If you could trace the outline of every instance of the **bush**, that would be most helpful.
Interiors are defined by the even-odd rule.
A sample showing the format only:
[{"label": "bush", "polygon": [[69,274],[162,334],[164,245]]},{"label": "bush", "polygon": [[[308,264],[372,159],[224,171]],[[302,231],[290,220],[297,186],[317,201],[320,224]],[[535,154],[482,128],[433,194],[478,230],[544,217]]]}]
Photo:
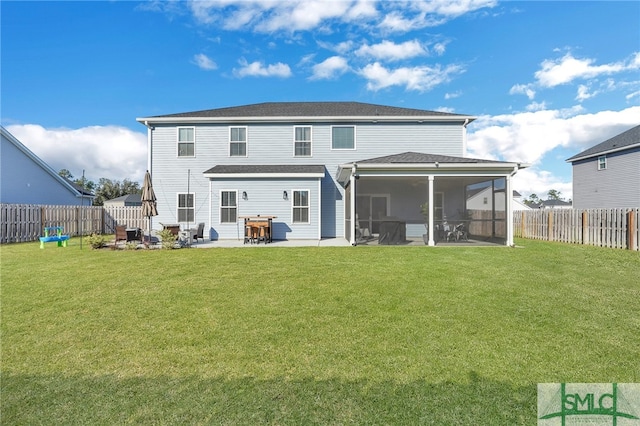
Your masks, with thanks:
[{"label": "bush", "polygon": [[175,248],[175,244],[177,240],[177,235],[174,235],[171,231],[167,229],[162,230],[157,233],[161,240],[161,245],[162,249],[171,249]]},{"label": "bush", "polygon": [[90,235],[85,237],[85,242],[90,245],[93,249],[98,249],[106,246],[106,244],[107,240],[105,236],[94,233]]}]

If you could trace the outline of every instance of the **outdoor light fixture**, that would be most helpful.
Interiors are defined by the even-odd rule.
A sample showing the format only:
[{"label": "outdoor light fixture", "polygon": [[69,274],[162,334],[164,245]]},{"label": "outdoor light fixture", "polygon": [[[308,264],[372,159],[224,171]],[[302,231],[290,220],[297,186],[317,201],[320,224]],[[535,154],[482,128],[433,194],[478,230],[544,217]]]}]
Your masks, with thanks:
[{"label": "outdoor light fixture", "polygon": [[284,191],[283,192],[283,200],[288,200],[288,194],[286,190]]},{"label": "outdoor light fixture", "polygon": [[245,190],[244,192],[243,190],[242,195],[243,200],[247,200],[248,198],[247,192]]}]

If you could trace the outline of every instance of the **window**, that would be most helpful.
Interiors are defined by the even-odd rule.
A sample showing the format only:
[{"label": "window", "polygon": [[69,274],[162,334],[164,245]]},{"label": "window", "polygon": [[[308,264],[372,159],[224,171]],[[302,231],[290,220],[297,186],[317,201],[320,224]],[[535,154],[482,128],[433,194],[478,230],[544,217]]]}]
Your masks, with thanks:
[{"label": "window", "polygon": [[178,157],[191,157],[195,156],[195,128],[191,127],[187,128],[178,128]]},{"label": "window", "polygon": [[230,156],[247,156],[247,127],[231,127],[230,130]]},{"label": "window", "polygon": [[606,155],[604,155],[598,157],[598,170],[605,170],[607,167],[607,161]]},{"label": "window", "polygon": [[293,223],[309,223],[309,190],[293,190]]},{"label": "window", "polygon": [[294,127],[294,156],[311,156],[311,127]]},{"label": "window", "polygon": [[233,223],[237,222],[237,191],[222,191],[220,199],[220,223]]},{"label": "window", "polygon": [[332,149],[355,149],[355,127],[351,126],[334,126],[332,129]]},{"label": "window", "polygon": [[194,204],[194,193],[178,193],[178,207],[177,214],[178,222],[194,222],[195,213]]}]

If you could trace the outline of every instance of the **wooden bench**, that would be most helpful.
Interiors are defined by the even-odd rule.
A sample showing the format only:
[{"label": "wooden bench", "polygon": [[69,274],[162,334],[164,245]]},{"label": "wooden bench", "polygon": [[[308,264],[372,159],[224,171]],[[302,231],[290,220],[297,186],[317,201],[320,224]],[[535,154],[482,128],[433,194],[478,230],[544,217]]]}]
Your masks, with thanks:
[{"label": "wooden bench", "polygon": [[44,227],[44,237],[39,237],[40,243],[40,248],[43,249],[45,243],[52,242],[57,242],[58,247],[67,247],[67,242],[71,236],[67,235],[63,235],[63,227]]}]

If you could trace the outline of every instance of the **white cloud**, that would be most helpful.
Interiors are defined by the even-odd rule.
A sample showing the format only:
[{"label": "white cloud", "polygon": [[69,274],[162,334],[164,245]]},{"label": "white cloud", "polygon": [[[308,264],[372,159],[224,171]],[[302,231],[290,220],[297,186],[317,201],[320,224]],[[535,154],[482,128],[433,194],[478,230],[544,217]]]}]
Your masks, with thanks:
[{"label": "white cloud", "polygon": [[213,70],[217,69],[217,64],[212,60],[204,54],[196,54],[193,58],[194,63],[200,68],[204,70]]},{"label": "white cloud", "polygon": [[453,99],[460,97],[462,94],[461,90],[456,92],[450,93],[446,93],[444,97],[446,100]]},{"label": "white cloud", "polygon": [[348,62],[343,57],[337,56],[333,56],[320,63],[313,66],[313,73],[310,78],[311,80],[330,79],[335,78],[340,75],[343,74],[349,70]]},{"label": "white cloud", "polygon": [[257,61],[249,63],[243,58],[238,61],[241,66],[241,68],[233,70],[234,75],[241,78],[249,76],[264,77],[279,77],[284,78],[289,77],[292,75],[289,65],[282,63],[270,64],[266,66],[261,62]]},{"label": "white cloud", "polygon": [[544,102],[532,102],[532,103],[526,106],[526,110],[529,111],[538,111],[547,109],[546,103]]},{"label": "white cloud", "polygon": [[199,23],[207,25],[218,25],[227,30],[249,29],[263,33],[306,31],[322,29],[331,32],[331,25],[336,22],[347,23],[364,26],[377,25],[385,31],[401,32],[439,25],[458,16],[484,8],[493,7],[498,3],[494,0],[425,0],[382,2],[367,0],[290,0],[286,1],[274,0],[218,0],[214,1],[192,1],[188,3],[190,11]]},{"label": "white cloud", "polygon": [[379,60],[383,60],[394,61],[426,55],[428,53],[418,40],[413,40],[398,44],[388,40],[385,40],[380,43],[372,45],[365,44],[355,51],[356,56],[369,57]]},{"label": "white cloud", "polygon": [[573,57],[570,52],[561,58],[554,60],[549,59],[542,62],[541,69],[534,74],[538,84],[543,87],[554,87],[560,85],[569,83],[577,79],[587,79],[636,69],[640,69],[640,54],[635,53],[630,60],[600,65],[594,65],[595,59],[588,58],[580,59]]},{"label": "white cloud", "polygon": [[531,85],[517,84],[510,89],[509,94],[522,94],[526,95],[531,101],[535,96],[535,92],[536,93],[533,89]]},{"label": "white cloud", "polygon": [[85,170],[85,177],[97,184],[100,178],[105,178],[122,181],[128,179],[142,183],[144,173],[147,167],[147,139],[146,132],[136,132],[120,126],[93,126],[76,129],[57,128],[47,129],[38,124],[8,125],[6,129],[46,163],[56,171],[67,169],[77,178],[82,177],[82,171]]},{"label": "white cloud", "polygon": [[583,101],[590,98],[594,97],[598,92],[597,91],[593,92],[590,92],[590,89],[588,85],[584,85],[582,84],[578,86],[576,98],[575,99],[579,101]]},{"label": "white cloud", "polygon": [[405,67],[390,69],[384,67],[378,62],[366,66],[359,71],[359,74],[368,80],[367,89],[375,91],[392,86],[405,86],[406,90],[413,90],[421,92],[427,91],[438,85],[450,81],[452,75],[464,72],[463,67],[456,65],[449,65],[443,68],[439,65],[432,67],[427,66]]}]

